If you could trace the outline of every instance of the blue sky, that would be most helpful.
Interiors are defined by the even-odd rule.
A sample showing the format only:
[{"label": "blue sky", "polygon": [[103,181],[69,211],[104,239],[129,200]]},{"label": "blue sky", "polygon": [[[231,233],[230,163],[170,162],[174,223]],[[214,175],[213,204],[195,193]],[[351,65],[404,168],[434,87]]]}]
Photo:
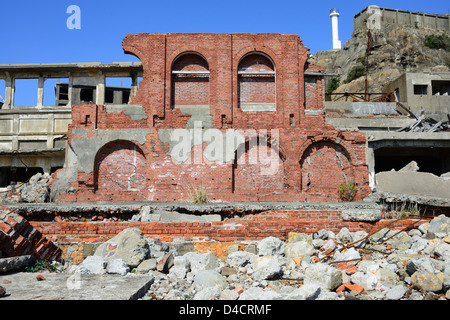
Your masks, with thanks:
[{"label": "blue sky", "polygon": [[[389,8],[442,14],[449,12],[450,4],[446,1],[425,1],[421,0],[393,1],[322,1],[250,0],[207,0],[138,1],[134,0],[118,1],[88,0],[28,1],[21,0],[11,1],[4,0],[0,5],[2,32],[2,43],[0,53],[0,64],[70,62],[92,62],[137,61],[135,57],[122,53],[121,42],[126,34],[145,32],[149,33],[192,32],[269,32],[298,34],[308,48],[314,53],[318,51],[331,49],[331,20],[329,16],[329,9],[335,7],[340,11],[339,25],[340,29],[340,39],[343,43],[350,38],[353,28],[353,16],[367,6],[373,4]],[[68,30],[66,22],[70,15],[66,11],[67,7],[73,4],[81,8],[81,30]]]},{"label": "blue sky", "polygon": [[[119,61],[139,61],[133,56],[124,54],[121,45],[122,39],[129,33],[214,32],[220,33],[239,32],[270,32],[288,34],[298,34],[312,54],[332,48],[330,9],[335,7],[340,11],[339,26],[339,37],[343,44],[350,38],[353,30],[353,16],[369,5],[377,5],[383,7],[440,14],[450,12],[450,3],[442,0],[436,1],[411,0],[391,1],[335,1],[239,0],[194,0],[146,1],[128,0],[122,1],[84,0],[33,1],[29,0],[2,1],[0,5],[2,31],[1,35],[0,64],[34,63],[95,62],[109,63]],[[77,5],[81,10],[81,29],[68,29],[66,23],[70,15],[66,12],[69,5]],[[2,95],[2,85],[0,80],[0,95]]]}]

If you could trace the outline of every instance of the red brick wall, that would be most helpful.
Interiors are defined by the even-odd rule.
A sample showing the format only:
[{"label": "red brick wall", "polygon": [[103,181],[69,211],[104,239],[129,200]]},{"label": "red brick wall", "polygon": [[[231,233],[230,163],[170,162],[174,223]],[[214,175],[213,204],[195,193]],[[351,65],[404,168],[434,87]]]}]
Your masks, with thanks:
[{"label": "red brick wall", "polygon": [[3,217],[0,220],[0,250],[4,257],[9,257],[25,255],[33,255],[36,259],[55,260],[61,256],[61,250],[51,241],[47,238],[31,224],[25,219],[8,208],[0,205],[0,215]]},{"label": "red brick wall", "polygon": [[[123,113],[106,113],[103,106],[90,105],[74,106],[72,111],[73,123],[69,127],[68,138],[69,144],[76,137],[72,130],[76,128],[87,129],[86,135],[78,138],[90,139],[101,129],[119,129],[146,128],[151,129],[144,144],[129,140],[128,146],[139,146],[136,166],[129,164],[134,162],[134,147],[125,147],[123,141],[111,141],[109,145],[98,150],[96,168],[92,173],[79,172],[74,186],[79,192],[60,196],[59,201],[101,201],[106,200],[127,201],[140,199],[159,201],[191,201],[194,189],[203,187],[211,201],[339,201],[336,186],[343,181],[343,174],[352,177],[358,188],[357,201],[370,193],[365,155],[365,135],[359,132],[339,131],[325,123],[324,114],[305,116],[305,109],[323,109],[323,85],[320,77],[305,86],[305,71],[314,72],[323,70],[320,66],[306,63],[308,52],[297,35],[265,34],[175,34],[146,34],[128,35],[123,42],[124,51],[140,57],[144,70],[143,79],[132,103],[142,105],[148,119],[133,121]],[[231,129],[239,131],[250,129],[258,133],[267,132],[273,136],[269,147],[280,151],[279,155],[266,157],[280,161],[279,170],[270,174],[261,174],[267,165],[261,160],[257,164],[210,162],[201,158],[205,143],[191,150],[191,156],[200,155],[200,162],[176,163],[169,153],[170,145],[160,140],[159,133],[163,130],[185,127],[191,117],[170,106],[175,91],[175,100],[183,104],[210,104],[212,126],[224,133]],[[276,71],[275,82],[249,82],[245,92],[239,91],[238,69],[256,70],[257,68]],[[210,70],[208,82],[172,82],[172,69],[193,71]],[[276,102],[276,112],[243,112],[238,103],[240,94],[248,102]],[[128,182],[135,169],[137,174],[136,188],[128,189]],[[336,157],[336,150],[343,150],[341,158]],[[243,160],[254,151],[247,149]],[[258,63],[252,57],[255,52],[259,58]]]},{"label": "red brick wall", "polygon": [[145,236],[166,241],[171,241],[179,239],[188,240],[242,241],[247,240],[258,240],[271,236],[277,237],[283,240],[287,239],[289,232],[301,232],[309,234],[316,232],[321,229],[326,229],[338,233],[344,226],[352,232],[362,230],[370,233],[389,225],[389,228],[401,230],[406,227],[418,226],[428,220],[407,219],[391,224],[393,220],[381,220],[375,223],[361,222],[351,222],[343,221],[339,210],[272,210],[263,213],[213,222],[173,222],[169,223],[157,222],[32,222],[32,225],[49,238],[60,243],[87,241],[106,241],[125,229],[133,227],[140,228]]}]

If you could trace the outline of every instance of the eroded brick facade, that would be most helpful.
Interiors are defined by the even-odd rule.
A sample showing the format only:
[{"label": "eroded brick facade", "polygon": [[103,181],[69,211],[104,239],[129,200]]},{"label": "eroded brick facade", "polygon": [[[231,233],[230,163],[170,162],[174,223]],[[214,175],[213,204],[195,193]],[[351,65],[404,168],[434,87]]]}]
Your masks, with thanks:
[{"label": "eroded brick facade", "polygon": [[[368,174],[365,159],[365,135],[359,132],[340,131],[325,123],[323,108],[323,83],[320,75],[321,67],[307,63],[308,51],[297,35],[265,34],[139,34],[126,36],[122,44],[125,52],[136,56],[142,61],[144,74],[136,95],[130,105],[121,110],[112,110],[100,105],[74,105],[68,135],[72,168],[75,174],[71,182],[77,192],[59,195],[58,201],[127,201],[140,200],[163,201],[190,201],[197,187],[205,190],[209,199],[216,201],[339,201],[337,186],[344,181],[354,181],[358,189],[356,200],[362,199],[369,193]],[[136,110],[144,116],[136,117],[130,115],[130,110]],[[180,147],[184,139],[188,139],[189,150]],[[209,150],[214,142],[216,149]]]}]

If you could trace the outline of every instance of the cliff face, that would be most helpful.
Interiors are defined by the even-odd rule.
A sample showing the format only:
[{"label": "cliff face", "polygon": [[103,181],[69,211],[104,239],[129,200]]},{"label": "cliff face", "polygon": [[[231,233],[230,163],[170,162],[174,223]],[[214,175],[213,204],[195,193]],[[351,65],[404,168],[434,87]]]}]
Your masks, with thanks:
[{"label": "cliff face", "polygon": [[[371,30],[371,41],[369,47],[370,53],[368,57],[368,75],[369,93],[383,92],[385,86],[405,72],[449,72],[450,52],[443,49],[431,49],[424,45],[427,35],[441,35],[443,31],[421,27],[396,26],[391,25],[379,30]],[[325,73],[338,73],[341,86],[333,92],[348,92],[363,93],[365,86],[365,77],[363,76],[346,84],[344,82],[351,70],[355,67],[365,65],[366,59],[366,50],[368,42],[368,31],[356,31],[340,50],[320,51],[310,57],[310,62],[322,65]]]}]

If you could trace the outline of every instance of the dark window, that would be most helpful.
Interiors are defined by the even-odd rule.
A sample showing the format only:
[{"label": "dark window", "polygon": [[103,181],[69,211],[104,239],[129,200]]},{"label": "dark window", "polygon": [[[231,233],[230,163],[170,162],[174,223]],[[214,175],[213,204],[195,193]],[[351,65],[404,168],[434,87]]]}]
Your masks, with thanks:
[{"label": "dark window", "polygon": [[414,85],[414,94],[417,95],[427,95],[428,93],[428,86],[426,85]]},{"label": "dark window", "polygon": [[89,88],[82,88],[80,91],[80,99],[82,103],[94,103],[93,94],[93,89]]}]

